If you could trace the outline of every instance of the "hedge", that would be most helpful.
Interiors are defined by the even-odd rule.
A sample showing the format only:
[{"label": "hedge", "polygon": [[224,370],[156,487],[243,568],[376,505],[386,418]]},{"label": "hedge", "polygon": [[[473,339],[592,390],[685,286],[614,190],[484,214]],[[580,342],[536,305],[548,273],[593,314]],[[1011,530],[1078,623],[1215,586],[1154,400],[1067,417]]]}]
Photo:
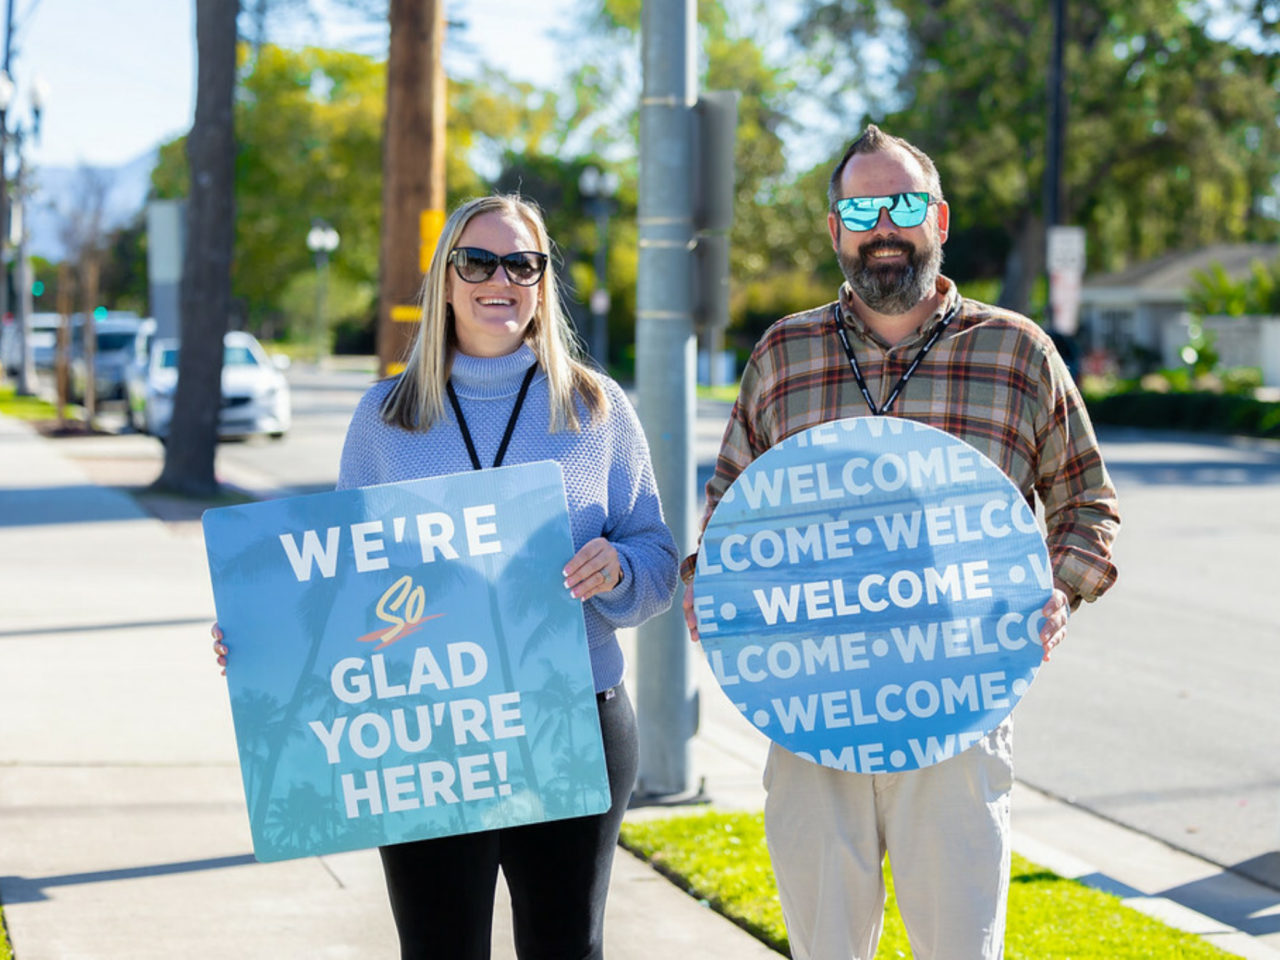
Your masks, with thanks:
[{"label": "hedge", "polygon": [[1181,392],[1157,392],[1138,389],[1104,395],[1086,395],[1086,403],[1091,419],[1098,424],[1182,430],[1251,436],[1280,438],[1280,403],[1259,400],[1249,396],[1201,391]]}]

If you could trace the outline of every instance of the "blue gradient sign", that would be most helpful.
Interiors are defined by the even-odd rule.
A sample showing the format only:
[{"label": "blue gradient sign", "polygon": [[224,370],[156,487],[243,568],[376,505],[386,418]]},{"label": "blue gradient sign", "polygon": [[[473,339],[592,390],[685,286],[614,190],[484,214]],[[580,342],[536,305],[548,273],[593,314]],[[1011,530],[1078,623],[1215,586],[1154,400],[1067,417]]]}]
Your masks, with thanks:
[{"label": "blue gradient sign", "polygon": [[545,462],[211,510],[203,518],[217,616],[231,650],[227,675],[255,854],[261,860],[276,860],[599,813],[608,808],[610,799],[581,604],[564,589],[561,569],[574,553],[560,466]]},{"label": "blue gradient sign", "polygon": [[1027,691],[1041,662],[1041,609],[1053,591],[1045,541],[1024,498],[1005,474],[974,447],[934,427],[894,417],[862,417],[829,422],[794,435],[765,452],[742,473],[718,505],[703,536],[694,583],[695,609],[703,648],[720,686],[749,721],[775,742],[807,759],[833,768],[866,773],[912,770],[943,761],[970,747],[999,724]]}]

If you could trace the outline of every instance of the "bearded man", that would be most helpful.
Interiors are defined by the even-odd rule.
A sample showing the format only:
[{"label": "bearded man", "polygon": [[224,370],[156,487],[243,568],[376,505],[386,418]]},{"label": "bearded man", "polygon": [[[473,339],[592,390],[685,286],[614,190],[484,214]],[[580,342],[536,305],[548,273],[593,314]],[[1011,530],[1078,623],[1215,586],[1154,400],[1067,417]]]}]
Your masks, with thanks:
[{"label": "bearded man", "polygon": [[[1110,549],[1119,525],[1116,498],[1080,396],[1049,336],[1025,316],[964,298],[940,271],[950,214],[933,161],[915,146],[868,125],[834,168],[828,191],[830,239],[846,280],[835,302],[779,320],[764,333],[746,367],[707,494],[703,526],[727,489],[751,461],[788,436],[830,420],[871,414],[904,417],[937,427],[975,446],[1007,474],[1032,506],[1037,495],[1044,510],[1054,587],[1040,635],[1045,657],[1064,639],[1069,612],[1104,593],[1117,579]],[[916,770],[869,775],[819,766],[772,743],[764,775],[766,834],[795,960],[872,960],[880,937],[885,899],[882,865],[887,852],[892,866],[896,896],[916,960],[995,960],[1002,957],[1010,862],[1010,793],[1013,781],[1011,718],[952,759]],[[690,588],[684,606],[692,637],[698,638]],[[692,581],[695,556],[681,567],[686,584]]]}]

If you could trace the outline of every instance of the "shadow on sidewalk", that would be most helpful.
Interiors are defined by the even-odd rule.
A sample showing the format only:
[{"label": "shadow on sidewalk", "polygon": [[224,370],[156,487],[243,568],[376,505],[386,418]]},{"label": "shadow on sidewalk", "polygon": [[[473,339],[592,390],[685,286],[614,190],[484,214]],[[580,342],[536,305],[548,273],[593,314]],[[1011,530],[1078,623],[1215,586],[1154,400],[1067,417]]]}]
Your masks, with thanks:
[{"label": "shadow on sidewalk", "polygon": [[133,520],[146,515],[132,497],[124,493],[90,484],[38,488],[13,488],[0,491],[0,527],[12,527]]},{"label": "shadow on sidewalk", "polygon": [[48,899],[46,888],[154,877],[258,864],[251,853],[233,856],[127,868],[31,878],[16,876],[0,876],[0,889],[3,893],[3,902],[8,905],[43,901]]}]

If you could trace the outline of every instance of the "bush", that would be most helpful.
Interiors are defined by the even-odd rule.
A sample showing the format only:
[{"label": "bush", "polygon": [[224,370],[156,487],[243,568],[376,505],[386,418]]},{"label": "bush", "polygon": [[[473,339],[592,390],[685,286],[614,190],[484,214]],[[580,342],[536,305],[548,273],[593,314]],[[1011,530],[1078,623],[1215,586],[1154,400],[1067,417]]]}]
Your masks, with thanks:
[{"label": "bush", "polygon": [[1086,395],[1086,402],[1091,418],[1095,423],[1136,427],[1174,429],[1280,438],[1280,403],[1257,400],[1251,396],[1198,390],[1183,392],[1175,391],[1161,392],[1139,388],[1105,395]]}]

